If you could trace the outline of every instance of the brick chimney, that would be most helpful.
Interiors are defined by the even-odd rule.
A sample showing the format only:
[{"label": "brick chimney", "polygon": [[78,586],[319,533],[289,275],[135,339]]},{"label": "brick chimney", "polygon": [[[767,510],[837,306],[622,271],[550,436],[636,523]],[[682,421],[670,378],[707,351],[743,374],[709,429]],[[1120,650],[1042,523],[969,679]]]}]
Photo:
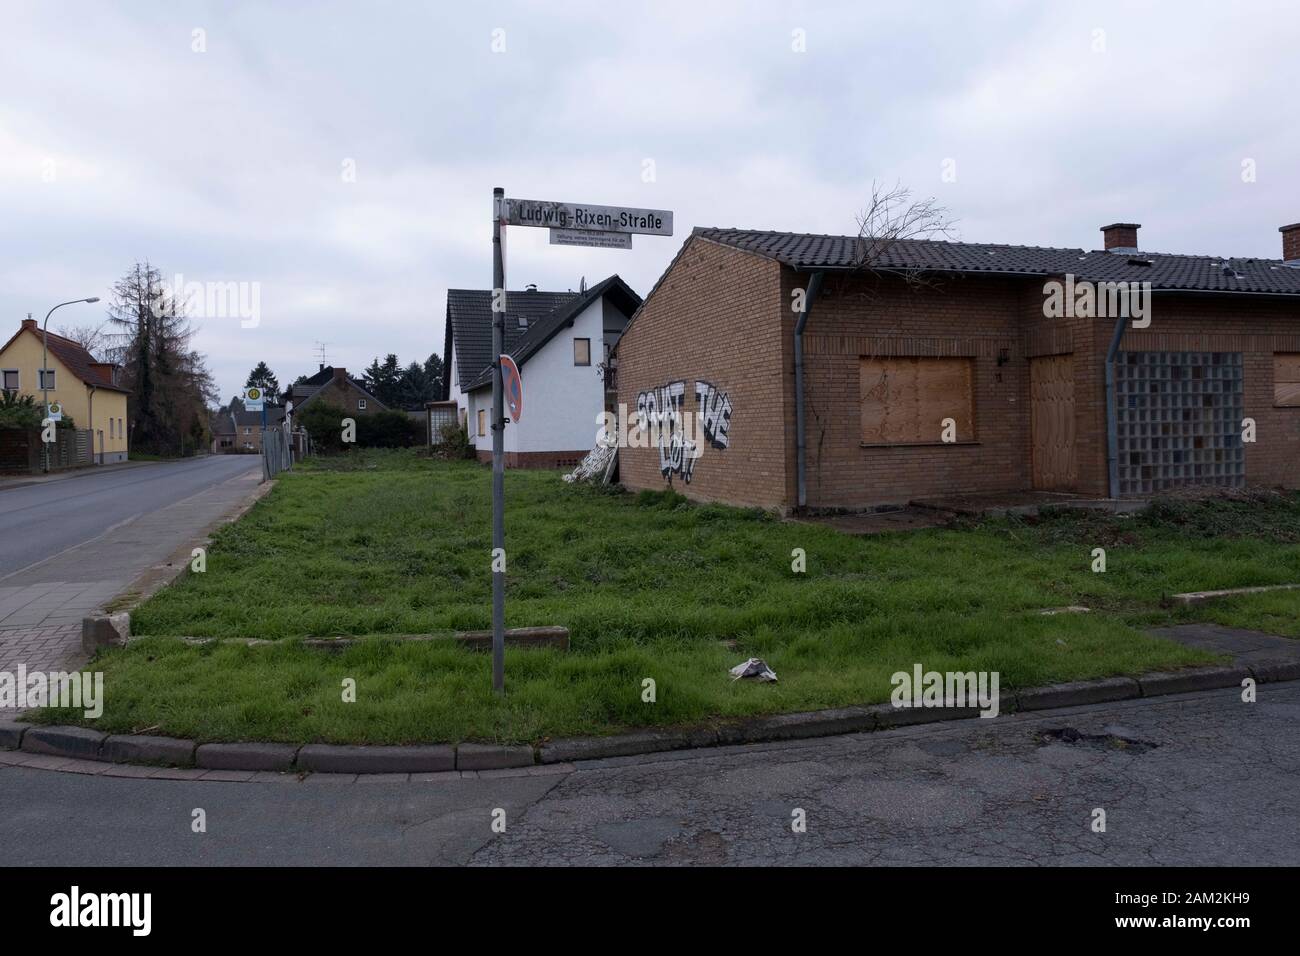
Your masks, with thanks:
[{"label": "brick chimney", "polygon": [[22,328],[38,332],[39,328],[37,321],[31,318],[22,320]]},{"label": "brick chimney", "polygon": [[1132,223],[1114,223],[1100,228],[1103,233],[1105,250],[1118,253],[1138,253],[1137,231],[1141,228],[1140,224]]},{"label": "brick chimney", "polygon": [[1285,262],[1290,263],[1300,264],[1300,222],[1278,228],[1283,238],[1283,250],[1282,257]]},{"label": "brick chimney", "polygon": [[332,367],[332,377],[335,381],[346,380],[347,376],[346,369],[341,367]]}]

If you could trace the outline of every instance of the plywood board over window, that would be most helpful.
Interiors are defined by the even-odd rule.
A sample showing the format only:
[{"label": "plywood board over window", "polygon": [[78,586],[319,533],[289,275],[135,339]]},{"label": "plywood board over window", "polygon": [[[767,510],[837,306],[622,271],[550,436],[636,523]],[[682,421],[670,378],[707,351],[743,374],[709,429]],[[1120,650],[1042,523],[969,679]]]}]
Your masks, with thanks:
[{"label": "plywood board over window", "polygon": [[1274,357],[1274,404],[1278,406],[1300,407],[1300,353],[1276,353]]},{"label": "plywood board over window", "polygon": [[878,358],[862,357],[860,361],[860,401],[862,442],[866,444],[931,444],[943,441],[945,418],[955,422],[955,442],[975,441],[973,402],[973,359],[962,357],[900,357]]}]

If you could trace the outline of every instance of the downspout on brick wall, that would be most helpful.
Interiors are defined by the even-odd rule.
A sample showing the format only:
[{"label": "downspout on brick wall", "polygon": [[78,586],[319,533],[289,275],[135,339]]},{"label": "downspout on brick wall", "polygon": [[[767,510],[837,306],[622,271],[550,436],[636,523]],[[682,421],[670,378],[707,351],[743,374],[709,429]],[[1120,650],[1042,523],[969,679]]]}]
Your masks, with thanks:
[{"label": "downspout on brick wall", "polygon": [[805,409],[803,379],[803,360],[802,337],[807,321],[822,284],[823,272],[817,271],[812,274],[806,290],[803,307],[796,322],[793,339],[795,378],[796,431],[797,445],[797,503],[800,510],[806,506],[806,442]]},{"label": "downspout on brick wall", "polygon": [[1109,498],[1119,499],[1119,475],[1115,363],[1124,335],[1128,316],[1121,316],[1116,323],[1105,363],[1105,382],[1108,477]]}]

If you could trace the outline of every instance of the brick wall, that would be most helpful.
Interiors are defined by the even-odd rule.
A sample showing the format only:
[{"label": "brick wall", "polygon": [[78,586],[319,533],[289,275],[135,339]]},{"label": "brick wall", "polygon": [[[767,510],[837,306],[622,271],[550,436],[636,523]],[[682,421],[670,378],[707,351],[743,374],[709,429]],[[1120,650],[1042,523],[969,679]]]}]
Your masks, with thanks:
[{"label": "brick wall", "polygon": [[780,318],[781,266],[773,261],[695,237],[689,238],[618,344],[618,402],[635,418],[638,393],[677,381],[685,382],[684,410],[694,417],[697,412],[695,381],[707,381],[729,397],[732,409],[726,449],[707,446],[695,464],[689,484],[676,474],[661,475],[659,448],[620,448],[620,482],[632,489],[656,489],[671,486],[692,499],[781,508],[787,500],[787,480],[793,468],[792,441],[785,430],[789,341],[783,340]]},{"label": "brick wall", "polygon": [[[1104,362],[1115,320],[1043,317],[1043,279],[945,278],[934,289],[912,292],[895,279],[827,273],[822,294],[813,305],[804,336],[807,442],[807,502],[810,507],[858,508],[944,495],[1019,491],[1032,487],[1029,358],[1070,353],[1073,359],[1078,494],[1108,495]],[[810,275],[697,237],[689,240],[619,344],[618,399],[635,415],[637,392],[679,380],[686,382],[685,411],[695,413],[694,382],[702,378],[730,393],[733,406],[730,448],[705,450],[688,485],[674,475],[673,485],[692,498],[791,509],[797,501],[791,295]],[[1257,421],[1259,440],[1246,451],[1247,483],[1300,487],[1300,409],[1273,407],[1273,353],[1300,350],[1300,306],[1258,299],[1165,294],[1156,296],[1149,330],[1127,330],[1123,350],[1244,352],[1246,414]],[[965,443],[870,447],[861,441],[860,364],[862,356],[963,356],[973,359],[974,441]],[[620,452],[622,483],[634,489],[665,487],[656,447]]]},{"label": "brick wall", "polygon": [[1274,352],[1300,352],[1300,304],[1280,303],[1246,297],[1157,295],[1153,305],[1151,326],[1144,330],[1128,329],[1122,346],[1122,350],[1224,352],[1243,353],[1245,415],[1256,420],[1257,441],[1245,446],[1247,484],[1300,488],[1300,408],[1274,408]]},{"label": "brick wall", "polygon": [[[934,289],[911,291],[899,281],[827,274],[821,298],[813,305],[804,336],[807,442],[807,502],[810,507],[863,507],[947,494],[1014,492],[1028,486],[1028,373],[1021,320],[1023,284],[984,278],[946,278]],[[973,359],[974,440],[944,445],[936,421],[934,444],[864,447],[861,433],[859,363],[862,356],[961,356]],[[805,284],[807,276],[788,271],[787,285]],[[794,321],[790,315],[783,323],[792,336]],[[997,363],[1004,349],[1006,362]]]}]

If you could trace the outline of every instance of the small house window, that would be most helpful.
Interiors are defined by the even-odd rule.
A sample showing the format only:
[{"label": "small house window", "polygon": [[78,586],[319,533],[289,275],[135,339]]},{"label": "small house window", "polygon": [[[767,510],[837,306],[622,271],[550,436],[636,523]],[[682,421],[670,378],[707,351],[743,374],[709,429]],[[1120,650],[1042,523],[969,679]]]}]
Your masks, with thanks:
[{"label": "small house window", "polygon": [[575,366],[588,366],[591,364],[590,343],[590,338],[574,338],[574,362]]},{"label": "small house window", "polygon": [[486,419],[486,412],[484,408],[477,411],[477,435],[481,437],[486,435],[485,423]]},{"label": "small house window", "polygon": [[55,369],[42,369],[39,373],[39,381],[38,388],[42,390],[57,390]]},{"label": "small house window", "polygon": [[15,369],[5,369],[2,374],[3,380],[2,386],[5,391],[17,392],[20,388],[20,377],[19,370]]},{"label": "small house window", "polygon": [[951,440],[958,443],[974,441],[973,383],[974,359],[949,357],[913,357],[875,358],[863,357],[860,361],[860,391],[861,439],[864,444],[937,444]]},{"label": "small house window", "polygon": [[1300,353],[1276,353],[1274,357],[1274,405],[1286,407],[1300,407]]},{"label": "small house window", "polygon": [[357,406],[358,410],[365,410],[367,407],[367,403],[366,399],[357,399]]}]

